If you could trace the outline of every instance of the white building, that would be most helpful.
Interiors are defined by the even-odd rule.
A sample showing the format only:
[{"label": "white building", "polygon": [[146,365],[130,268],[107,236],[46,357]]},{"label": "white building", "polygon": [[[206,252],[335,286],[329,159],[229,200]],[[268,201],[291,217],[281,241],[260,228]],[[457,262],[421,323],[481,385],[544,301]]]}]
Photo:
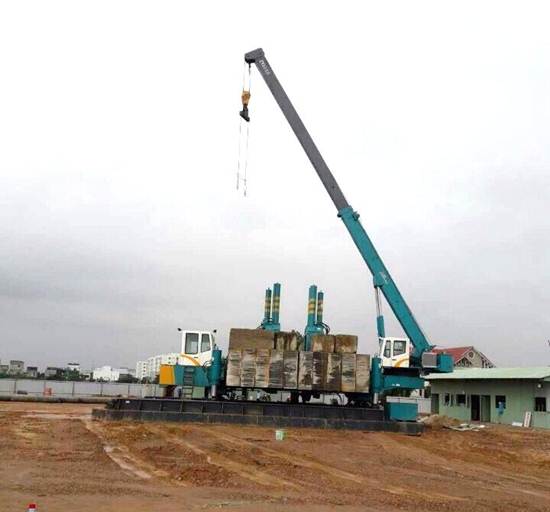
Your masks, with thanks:
[{"label": "white building", "polygon": [[132,372],[126,368],[113,368],[110,366],[102,366],[104,367],[97,368],[93,370],[93,380],[103,381],[116,382],[122,377],[132,375]]},{"label": "white building", "polygon": [[136,365],[136,377],[140,380],[146,378],[152,381],[160,374],[160,367],[164,364],[173,365],[178,364],[180,357],[180,353],[169,353],[167,354],[161,354],[150,357],[146,360],[138,361]]},{"label": "white building", "polygon": [[148,373],[148,361],[138,361],[136,364],[136,378],[140,381],[145,378],[148,378],[149,374]]},{"label": "white building", "polygon": [[67,363],[67,369],[68,371],[80,373],[80,364],[77,362],[69,362],[71,363]]}]

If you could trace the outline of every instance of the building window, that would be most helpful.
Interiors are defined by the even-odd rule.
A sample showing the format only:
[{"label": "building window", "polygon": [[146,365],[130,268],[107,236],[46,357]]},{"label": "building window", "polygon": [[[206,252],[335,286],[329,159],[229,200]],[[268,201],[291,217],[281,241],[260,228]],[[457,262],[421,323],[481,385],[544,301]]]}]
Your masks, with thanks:
[{"label": "building window", "polygon": [[535,397],[535,405],[534,410],[537,412],[547,412],[547,404],[546,397]]},{"label": "building window", "polygon": [[459,406],[466,406],[466,395],[464,394],[457,394],[456,397],[456,404]]},{"label": "building window", "polygon": [[[502,407],[502,409],[506,409],[506,396],[502,395],[496,395],[495,398],[495,407],[498,409]],[[502,403],[502,406],[498,405]]]},{"label": "building window", "polygon": [[445,393],[444,398],[444,405],[446,406],[450,406],[451,404],[451,395],[449,393]]}]

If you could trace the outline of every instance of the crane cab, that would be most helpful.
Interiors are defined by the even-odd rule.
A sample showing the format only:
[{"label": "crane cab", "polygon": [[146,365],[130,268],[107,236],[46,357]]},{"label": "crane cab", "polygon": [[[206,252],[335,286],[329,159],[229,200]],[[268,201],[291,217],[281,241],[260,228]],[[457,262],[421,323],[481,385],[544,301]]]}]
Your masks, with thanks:
[{"label": "crane cab", "polygon": [[381,358],[383,367],[392,368],[409,368],[410,364],[410,360],[411,344],[409,339],[405,338],[381,337],[379,340],[380,346],[379,357]]},{"label": "crane cab", "polygon": [[186,366],[202,366],[207,363],[211,362],[213,355],[212,353],[215,347],[215,342],[213,333],[205,331],[188,331],[184,330],[182,333],[181,352],[179,358],[179,364]]}]

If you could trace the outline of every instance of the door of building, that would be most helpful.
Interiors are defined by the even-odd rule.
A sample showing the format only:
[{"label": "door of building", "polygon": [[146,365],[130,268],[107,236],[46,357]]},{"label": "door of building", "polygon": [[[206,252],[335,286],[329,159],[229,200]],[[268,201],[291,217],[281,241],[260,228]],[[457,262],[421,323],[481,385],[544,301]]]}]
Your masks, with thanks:
[{"label": "door of building", "polygon": [[479,421],[480,419],[480,395],[471,395],[471,421]]},{"label": "door of building", "polygon": [[431,413],[434,414],[439,414],[439,394],[432,394],[431,397]]},{"label": "door of building", "polygon": [[482,395],[481,398],[480,416],[480,420],[483,422],[490,422],[491,420],[491,399],[490,395]]}]

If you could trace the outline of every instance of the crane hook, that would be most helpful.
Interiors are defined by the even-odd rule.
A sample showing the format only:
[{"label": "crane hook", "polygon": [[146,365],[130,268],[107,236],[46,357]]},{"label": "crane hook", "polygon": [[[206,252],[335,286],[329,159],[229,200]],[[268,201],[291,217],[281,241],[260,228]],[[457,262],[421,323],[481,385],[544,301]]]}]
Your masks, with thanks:
[{"label": "crane hook", "polygon": [[249,115],[248,110],[248,105],[250,98],[251,95],[249,90],[247,90],[243,89],[241,97],[243,108],[240,112],[240,116],[247,122],[251,121]]}]

